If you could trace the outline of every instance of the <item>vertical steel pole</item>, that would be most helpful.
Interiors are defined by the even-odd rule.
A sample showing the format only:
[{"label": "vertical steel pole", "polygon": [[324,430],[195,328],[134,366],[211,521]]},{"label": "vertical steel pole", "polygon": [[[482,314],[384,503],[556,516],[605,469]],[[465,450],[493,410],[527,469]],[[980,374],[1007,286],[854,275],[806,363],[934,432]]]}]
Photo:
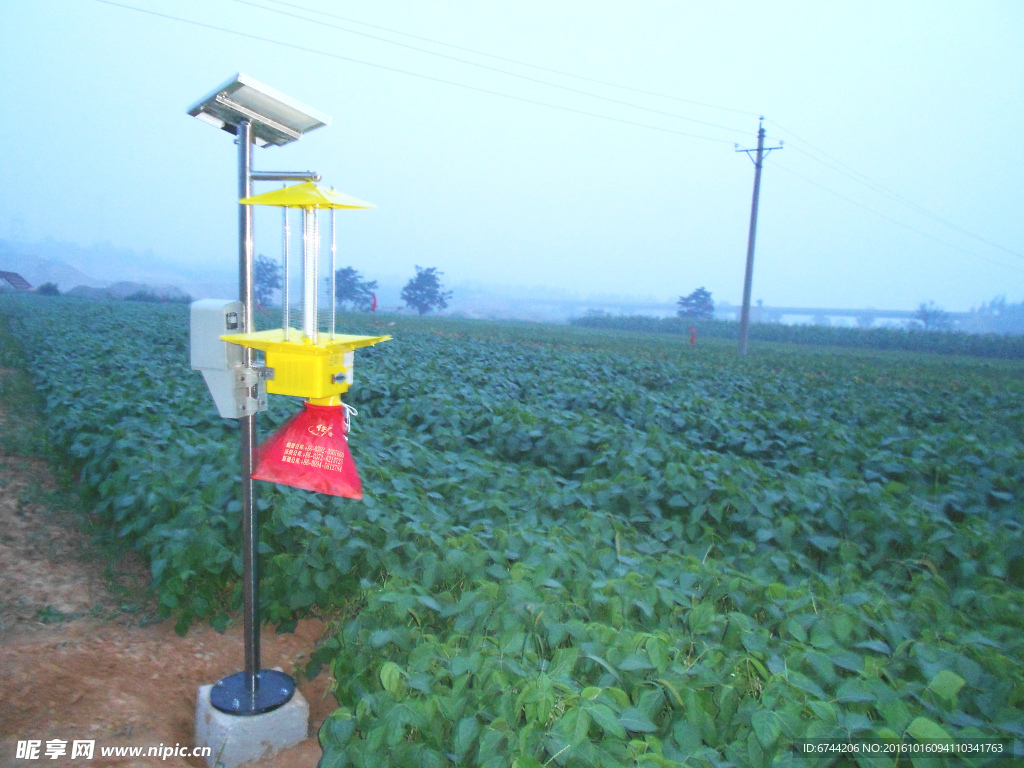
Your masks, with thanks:
[{"label": "vertical steel pole", "polygon": [[762,124],[758,133],[757,154],[755,164],[755,175],[748,240],[744,287],[739,336],[739,351],[741,355],[746,355],[747,351],[754,254],[760,183],[765,132]]},{"label": "vertical steel pole", "polygon": [[282,297],[283,313],[284,341],[290,341],[290,310],[289,279],[290,271],[289,252],[290,231],[287,206],[282,206],[283,222],[283,270],[284,271]]},{"label": "vertical steel pole", "polygon": [[316,306],[315,263],[313,259],[314,238],[312,209],[303,207],[303,289],[302,293],[303,311],[303,336],[316,344]]},{"label": "vertical steel pole", "polygon": [[335,339],[336,319],[336,254],[337,250],[336,239],[336,208],[331,208],[331,255],[330,280],[331,322],[331,340]]},{"label": "vertical steel pole", "polygon": [[319,209],[318,207],[313,210],[313,258],[312,277],[314,320],[313,326],[314,330],[313,340],[314,344],[318,342],[319,316],[318,318],[319,296],[319,262],[321,244],[320,235],[320,220]]},{"label": "vertical steel pole", "polygon": [[[260,670],[260,635],[258,579],[258,520],[255,499],[255,482],[251,479],[256,441],[255,413],[240,418],[241,436],[241,453],[243,568],[243,621],[246,685],[254,701]],[[253,212],[251,206],[239,204],[239,299],[244,305],[243,333],[255,332],[253,285]],[[252,193],[251,169],[252,155],[252,127],[250,122],[242,121],[237,130],[239,170],[239,199],[250,197]],[[253,363],[252,348],[244,347],[244,365],[250,368]],[[249,396],[254,400],[259,396],[255,386]]]}]

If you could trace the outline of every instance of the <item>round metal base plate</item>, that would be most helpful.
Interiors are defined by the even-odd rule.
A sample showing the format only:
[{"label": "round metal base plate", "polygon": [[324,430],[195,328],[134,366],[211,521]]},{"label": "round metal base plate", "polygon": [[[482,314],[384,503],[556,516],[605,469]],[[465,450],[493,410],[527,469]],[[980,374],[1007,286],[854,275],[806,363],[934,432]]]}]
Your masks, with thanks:
[{"label": "round metal base plate", "polygon": [[210,693],[210,701],[213,707],[228,714],[245,716],[265,713],[274,710],[287,703],[294,696],[295,684],[291,677],[279,671],[263,669],[257,675],[257,683],[255,691],[250,690],[246,673],[242,672],[236,673],[222,679],[213,686]]}]

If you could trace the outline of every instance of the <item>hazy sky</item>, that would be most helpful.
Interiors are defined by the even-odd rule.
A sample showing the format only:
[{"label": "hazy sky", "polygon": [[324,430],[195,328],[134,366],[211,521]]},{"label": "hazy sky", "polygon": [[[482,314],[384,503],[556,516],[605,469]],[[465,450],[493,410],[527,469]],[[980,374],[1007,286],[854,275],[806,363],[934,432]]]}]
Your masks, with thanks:
[{"label": "hazy sky", "polygon": [[[230,136],[186,115],[189,106],[240,70],[332,117],[332,124],[287,147],[254,150],[255,166],[267,170],[315,169],[335,187],[379,207],[340,216],[340,260],[373,279],[405,280],[417,264],[441,268],[450,284],[468,281],[669,299],[705,285],[718,300],[740,302],[754,166],[732,146],[755,147],[759,114],[766,116],[767,145],[786,144],[767,158],[762,181],[754,296],[771,305],[912,308],[929,299],[950,310],[968,309],[999,294],[1024,301],[1024,19],[1024,4],[1016,0],[965,2],[540,2],[256,0],[124,0],[123,5],[202,23],[204,27],[92,0],[3,0],[0,91],[5,138],[0,158],[0,234],[153,250],[156,258],[231,276],[237,272],[236,153]],[[280,254],[280,214],[257,218],[259,251]],[[521,75],[517,77],[364,36],[369,35]]]}]

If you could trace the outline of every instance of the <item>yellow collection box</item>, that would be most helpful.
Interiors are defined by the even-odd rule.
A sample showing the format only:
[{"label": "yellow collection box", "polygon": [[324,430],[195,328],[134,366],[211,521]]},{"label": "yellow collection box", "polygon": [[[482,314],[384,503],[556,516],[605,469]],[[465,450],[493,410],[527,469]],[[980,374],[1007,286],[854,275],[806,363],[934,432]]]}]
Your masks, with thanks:
[{"label": "yellow collection box", "polygon": [[264,351],[266,367],[273,370],[273,375],[266,378],[267,393],[301,397],[316,405],[340,405],[340,395],[347,391],[353,380],[354,349],[375,345],[391,339],[390,335],[370,336],[339,334],[320,333],[316,343],[305,337],[296,329],[289,329],[289,340],[285,341],[285,329],[278,329],[242,334],[228,334],[220,337],[223,341]]}]

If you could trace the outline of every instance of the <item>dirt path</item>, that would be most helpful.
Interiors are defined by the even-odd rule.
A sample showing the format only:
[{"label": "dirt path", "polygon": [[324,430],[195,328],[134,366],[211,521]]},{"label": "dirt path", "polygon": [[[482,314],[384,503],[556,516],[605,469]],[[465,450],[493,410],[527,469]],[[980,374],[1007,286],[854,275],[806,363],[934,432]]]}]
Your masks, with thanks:
[{"label": "dirt path", "polygon": [[[220,635],[208,626],[196,627],[183,638],[174,634],[172,621],[155,621],[152,598],[146,595],[147,568],[130,556],[111,566],[73,523],[73,515],[60,506],[61,496],[45,461],[0,454],[0,767],[17,766],[205,766],[201,758],[101,758],[101,746],[192,746],[197,688],[239,670],[242,663],[241,627],[235,625]],[[321,756],[315,731],[335,706],[326,672],[313,681],[299,681],[299,689],[311,705],[311,739],[258,765],[262,768],[313,768]],[[279,635],[265,628],[262,646],[263,667],[279,667],[295,676],[324,629],[320,622],[302,621],[294,634]],[[69,760],[73,740],[96,740],[93,760]],[[39,760],[16,759],[17,741],[41,740]],[[67,754],[54,760],[45,755],[47,739],[67,741]],[[6,421],[0,413],[0,433]]]}]

